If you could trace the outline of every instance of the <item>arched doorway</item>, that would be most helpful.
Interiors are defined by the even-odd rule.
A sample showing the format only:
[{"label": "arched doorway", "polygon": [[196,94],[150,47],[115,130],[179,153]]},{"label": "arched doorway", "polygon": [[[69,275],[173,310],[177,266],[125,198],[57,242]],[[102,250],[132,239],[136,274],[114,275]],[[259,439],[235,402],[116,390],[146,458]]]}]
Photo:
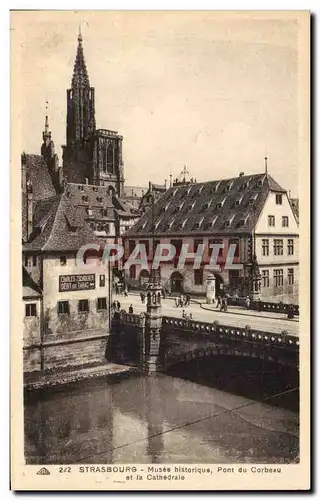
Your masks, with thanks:
[{"label": "arched doorway", "polygon": [[224,282],[222,277],[221,274],[217,273],[214,273],[216,279],[215,284],[215,291],[216,297],[223,295],[224,291]]},{"label": "arched doorway", "polygon": [[139,278],[141,288],[145,288],[149,281],[149,273],[146,269],[142,269],[144,270],[141,270]]},{"label": "arched doorway", "polygon": [[173,272],[170,278],[170,282],[171,290],[172,293],[182,293],[183,291],[183,277],[179,272],[175,271],[176,272]]}]

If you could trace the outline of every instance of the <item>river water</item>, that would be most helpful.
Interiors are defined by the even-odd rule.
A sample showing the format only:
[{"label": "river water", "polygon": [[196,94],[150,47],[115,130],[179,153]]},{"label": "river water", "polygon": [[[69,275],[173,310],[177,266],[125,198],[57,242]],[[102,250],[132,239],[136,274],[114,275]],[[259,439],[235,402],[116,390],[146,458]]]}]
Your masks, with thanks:
[{"label": "river water", "polygon": [[208,360],[200,366],[199,362],[191,364],[181,375],[178,368],[169,375],[136,376],[110,381],[100,379],[52,392],[40,393],[27,398],[25,404],[25,453],[27,463],[61,464],[76,463],[246,463],[290,463],[299,457],[299,433],[297,380],[268,368],[254,367],[243,369],[242,361],[233,362],[233,369],[222,359],[219,363]]}]

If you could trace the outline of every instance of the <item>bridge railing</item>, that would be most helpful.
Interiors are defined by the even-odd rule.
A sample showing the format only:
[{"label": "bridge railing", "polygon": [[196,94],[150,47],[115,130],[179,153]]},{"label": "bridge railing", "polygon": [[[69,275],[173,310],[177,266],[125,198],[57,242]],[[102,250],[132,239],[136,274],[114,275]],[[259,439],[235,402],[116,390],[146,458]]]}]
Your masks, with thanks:
[{"label": "bridge railing", "polygon": [[[284,304],[283,302],[277,303],[262,301],[251,301],[249,309],[253,310],[270,312],[281,313],[287,314],[292,306],[294,316],[299,316],[299,305]],[[244,297],[235,298],[231,296],[228,300],[228,304],[240,307],[246,307],[246,302],[245,304],[246,298]]]},{"label": "bridge railing", "polygon": [[114,312],[112,319],[113,322],[116,323],[120,324],[133,326],[137,327],[142,328],[145,326],[145,316],[143,313],[139,314],[135,314],[126,312],[125,310],[121,310],[121,311]]},{"label": "bridge railing", "polygon": [[284,330],[277,334],[269,333],[253,329],[248,325],[244,327],[236,327],[218,324],[218,322],[210,323],[193,320],[175,318],[164,316],[162,322],[163,328],[170,328],[177,330],[206,334],[207,335],[218,335],[234,341],[250,342],[256,344],[277,347],[285,347],[294,350],[299,350],[299,340],[294,336],[289,334]]}]

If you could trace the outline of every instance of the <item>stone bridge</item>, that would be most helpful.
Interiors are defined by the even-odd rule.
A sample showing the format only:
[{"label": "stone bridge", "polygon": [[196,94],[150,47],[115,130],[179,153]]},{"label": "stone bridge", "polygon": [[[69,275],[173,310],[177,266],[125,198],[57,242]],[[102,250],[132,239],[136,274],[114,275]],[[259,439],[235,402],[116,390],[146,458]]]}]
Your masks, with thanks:
[{"label": "stone bridge", "polygon": [[[160,336],[159,359],[159,365],[161,369],[167,370],[176,364],[210,356],[236,356],[256,358],[298,369],[299,365],[299,341],[297,337],[288,334],[284,331],[274,334],[260,330],[252,329],[248,324],[245,328],[224,325],[217,323],[209,323],[192,320],[163,316]],[[140,352],[143,356],[143,347],[147,333],[145,326],[145,319],[143,314],[137,315],[124,313],[118,315],[118,321],[116,325],[122,336],[126,336],[129,341],[133,335],[140,346]],[[149,341],[152,341],[152,333]]]},{"label": "stone bridge", "polygon": [[167,317],[163,317],[162,323],[161,356],[166,369],[175,364],[209,356],[236,356],[256,358],[277,363],[283,365],[298,367],[299,361],[299,341],[296,337],[288,335],[284,332],[277,335],[251,329],[249,325],[245,328],[231,327],[225,325],[208,323]]}]

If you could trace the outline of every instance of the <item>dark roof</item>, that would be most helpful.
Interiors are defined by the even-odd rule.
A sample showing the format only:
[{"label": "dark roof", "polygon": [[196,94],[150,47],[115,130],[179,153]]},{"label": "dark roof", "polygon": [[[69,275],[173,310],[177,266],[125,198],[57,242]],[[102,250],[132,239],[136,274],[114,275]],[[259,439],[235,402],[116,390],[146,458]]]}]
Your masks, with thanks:
[{"label": "dark roof", "polygon": [[[258,217],[263,207],[269,191],[286,192],[269,174],[254,174],[228,179],[198,183],[187,183],[174,186],[166,191],[156,202],[153,210],[154,214],[155,234],[161,235],[212,234],[246,233],[252,231],[254,222]],[[136,224],[125,233],[125,237],[151,235],[152,227],[151,212],[147,211]]]},{"label": "dark roof", "polygon": [[88,208],[92,211],[90,218],[93,220],[102,220],[106,219],[111,220],[115,220],[117,215],[130,216],[134,216],[134,213],[132,213],[133,207],[129,205],[124,201],[115,195],[110,196],[109,191],[107,186],[99,186],[86,184],[68,183],[65,190],[65,194],[76,207],[79,212],[84,219],[88,219]]},{"label": "dark roof", "polygon": [[42,295],[42,291],[40,288],[34,281],[24,266],[22,266],[22,270],[23,290],[23,297],[41,297]]},{"label": "dark roof", "polygon": [[42,156],[39,155],[25,154],[26,169],[27,173],[27,178],[32,182],[32,187],[33,201],[36,201],[54,196],[56,193],[51,177],[48,167]]},{"label": "dark roof", "polygon": [[34,230],[28,242],[24,245],[23,250],[38,251],[76,251],[82,246],[89,243],[100,243],[94,233],[89,226],[84,220],[79,212],[71,203],[65,194],[59,194],[49,200],[42,200],[35,205],[34,214]]}]

